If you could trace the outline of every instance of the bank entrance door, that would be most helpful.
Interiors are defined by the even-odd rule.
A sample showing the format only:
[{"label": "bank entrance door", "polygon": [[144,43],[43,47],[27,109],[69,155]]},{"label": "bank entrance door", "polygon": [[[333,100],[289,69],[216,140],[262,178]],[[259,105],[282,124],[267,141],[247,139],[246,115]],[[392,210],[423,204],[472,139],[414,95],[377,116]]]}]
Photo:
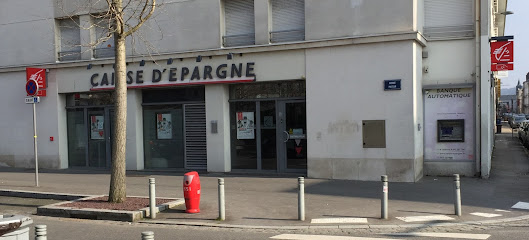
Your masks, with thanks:
[{"label": "bank entrance door", "polygon": [[106,168],[110,167],[111,163],[112,135],[113,119],[114,113],[113,109],[107,108],[87,108],[88,122],[88,157],[87,166],[90,167]]},{"label": "bank entrance door", "polygon": [[297,100],[293,100],[289,101],[277,101],[277,117],[278,121],[277,136],[277,140],[278,164],[280,172],[305,172],[307,168],[307,148],[306,115],[306,105],[305,101]]}]

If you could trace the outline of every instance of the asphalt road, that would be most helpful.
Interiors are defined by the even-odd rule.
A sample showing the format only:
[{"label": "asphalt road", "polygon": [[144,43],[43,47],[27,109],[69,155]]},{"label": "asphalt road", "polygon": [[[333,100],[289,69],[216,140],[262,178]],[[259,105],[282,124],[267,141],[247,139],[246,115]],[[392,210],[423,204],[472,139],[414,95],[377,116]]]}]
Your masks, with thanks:
[{"label": "asphalt road", "polygon": [[0,197],[0,214],[22,214],[30,217],[35,221],[31,228],[30,239],[34,239],[34,233],[33,226],[37,224],[46,224],[48,229],[48,239],[52,240],[57,239],[65,240],[120,239],[128,240],[135,239],[141,239],[141,232],[148,231],[154,231],[156,240],[165,239],[210,239],[221,240],[266,239],[333,240],[402,239],[464,239],[460,237],[468,239],[500,239],[529,239],[529,220],[495,225],[482,226],[467,228],[438,228],[406,230],[413,232],[420,232],[420,234],[452,234],[451,237],[441,237],[425,236],[421,237],[405,236],[394,236],[393,233],[407,232],[401,229],[317,229],[290,231],[284,231],[264,229],[234,229],[165,225],[158,225],[109,221],[101,221],[47,217],[34,215],[37,206],[41,203],[50,204],[57,201],[51,200],[39,200],[24,198]]}]

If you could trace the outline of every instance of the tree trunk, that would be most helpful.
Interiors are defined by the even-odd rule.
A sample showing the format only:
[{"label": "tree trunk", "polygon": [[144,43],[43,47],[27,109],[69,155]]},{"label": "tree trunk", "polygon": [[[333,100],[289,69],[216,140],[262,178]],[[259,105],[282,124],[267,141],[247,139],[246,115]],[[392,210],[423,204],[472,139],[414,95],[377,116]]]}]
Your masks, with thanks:
[{"label": "tree trunk", "polygon": [[126,60],[125,37],[117,32],[115,35],[115,88],[115,118],[113,132],[113,136],[114,140],[112,146],[112,169],[109,194],[109,202],[114,202],[118,203],[126,200],[126,136],[127,114],[127,95],[126,72]]}]

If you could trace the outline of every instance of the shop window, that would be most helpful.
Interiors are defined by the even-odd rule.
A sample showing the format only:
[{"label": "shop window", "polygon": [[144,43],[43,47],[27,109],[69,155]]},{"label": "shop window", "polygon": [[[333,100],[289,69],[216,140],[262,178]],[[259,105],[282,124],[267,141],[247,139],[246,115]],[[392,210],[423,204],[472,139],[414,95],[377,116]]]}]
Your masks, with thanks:
[{"label": "shop window", "polygon": [[305,40],[305,7],[304,0],[271,0],[272,16],[272,31],[270,32],[270,36],[271,42],[278,42],[301,41]]},{"label": "shop window", "polygon": [[474,14],[473,0],[425,0],[424,5],[425,16],[424,31],[425,36],[430,40],[435,39],[455,38],[462,37],[474,37]]},{"label": "shop window", "polygon": [[96,36],[95,40],[96,42],[96,47],[94,50],[94,58],[109,58],[115,56],[114,45],[114,37],[112,33],[109,34],[109,28],[113,25],[111,20],[107,16],[103,15],[92,15],[92,21]]},{"label": "shop window", "polygon": [[68,107],[81,106],[105,106],[114,105],[113,91],[111,92],[98,92],[80,93],[68,94],[66,101]]},{"label": "shop window", "polygon": [[232,159],[231,164],[233,169],[257,169],[257,153],[256,128],[256,102],[232,102],[230,105],[231,113],[230,111],[231,135]]},{"label": "shop window", "polygon": [[234,100],[239,99],[252,99],[275,98],[287,98],[306,97],[305,81],[286,81],[284,82],[268,82],[247,84],[236,84],[230,86],[230,99]]},{"label": "shop window", "polygon": [[234,46],[255,45],[255,28],[254,5],[254,0],[223,0],[224,8],[224,21],[225,33],[223,37],[223,46],[227,47]]},{"label": "shop window", "polygon": [[183,102],[195,101],[198,102],[205,102],[205,88],[202,86],[198,87],[193,87],[179,88],[165,89],[143,90],[143,103],[152,103]]},{"label": "shop window", "polygon": [[438,120],[437,123],[437,132],[438,134],[437,138],[438,142],[464,142],[464,119],[457,119],[455,120]]},{"label": "shop window", "polygon": [[184,144],[183,121],[183,112],[182,105],[172,105],[168,106],[145,106],[143,112],[144,146],[145,168],[150,169],[179,168],[184,168]]},{"label": "shop window", "polygon": [[58,57],[59,61],[66,61],[81,60],[81,52],[80,25],[79,19],[76,15],[76,17],[66,18],[57,20],[58,22],[59,31],[58,36],[60,40],[60,49],[58,53]]},{"label": "shop window", "polygon": [[68,154],[68,161],[70,167],[84,167],[88,164],[86,164],[87,138],[86,122],[84,116],[84,109],[70,109],[67,113]]}]

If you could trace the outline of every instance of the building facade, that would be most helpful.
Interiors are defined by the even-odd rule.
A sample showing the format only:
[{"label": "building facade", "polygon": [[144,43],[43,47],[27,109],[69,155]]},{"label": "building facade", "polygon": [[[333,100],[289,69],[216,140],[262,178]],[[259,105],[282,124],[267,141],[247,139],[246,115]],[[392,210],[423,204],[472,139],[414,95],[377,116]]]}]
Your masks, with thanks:
[{"label": "building facade", "polygon": [[[196,0],[192,1],[162,1],[155,15],[127,43],[127,170],[165,169],[205,170],[209,172],[298,172],[316,178],[379,180],[380,175],[388,175],[391,181],[415,182],[425,175],[447,175],[458,173],[469,176],[489,177],[495,113],[494,75],[490,70],[489,37],[503,34],[507,0],[328,0]],[[113,40],[99,38],[106,35],[104,29],[94,28],[100,20],[97,16],[105,7],[96,5],[82,6],[68,1],[7,0],[0,3],[0,7],[11,10],[0,16],[0,32],[12,36],[0,46],[0,108],[4,114],[0,115],[0,166],[34,168],[32,116],[32,106],[23,102],[27,67],[47,69],[46,95],[36,106],[39,165],[44,168],[110,167],[113,115]]]}]

